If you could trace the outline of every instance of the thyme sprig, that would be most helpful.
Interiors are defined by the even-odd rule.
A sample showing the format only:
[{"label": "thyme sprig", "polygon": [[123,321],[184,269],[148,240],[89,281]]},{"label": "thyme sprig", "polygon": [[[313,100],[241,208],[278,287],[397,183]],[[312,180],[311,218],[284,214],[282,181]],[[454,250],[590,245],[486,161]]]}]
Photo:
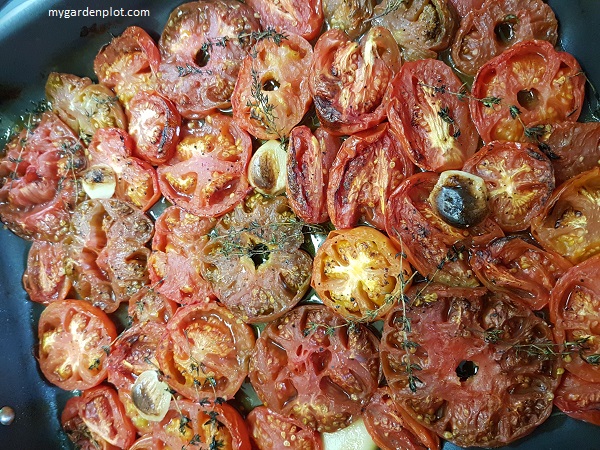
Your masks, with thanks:
[{"label": "thyme sprig", "polygon": [[284,142],[287,142],[287,138],[277,124],[278,118],[275,112],[276,106],[270,102],[269,97],[264,91],[261,83],[259,74],[255,69],[251,69],[251,76],[252,80],[250,92],[252,99],[247,100],[246,106],[249,108],[250,118],[256,120],[268,135],[276,135],[285,147]]},{"label": "thyme sprig", "polygon": [[192,74],[207,75],[211,75],[214,73],[210,70],[206,70],[193,66],[188,63],[186,66],[176,66],[176,68],[178,72],[178,77],[184,77]]},{"label": "thyme sprig", "polygon": [[260,41],[269,40],[273,42],[277,45],[279,45],[285,40],[290,37],[284,32],[277,32],[273,27],[268,27],[262,31],[253,31],[244,33],[240,33],[236,36],[232,37],[228,36],[224,36],[204,42],[201,47],[201,51],[208,53],[213,50],[214,47],[226,47],[228,43],[233,41],[238,43],[240,45],[253,45]]},{"label": "thyme sprig", "polygon": [[435,93],[443,94],[447,94],[455,96],[458,100],[462,101],[468,99],[480,102],[487,108],[493,108],[498,105],[502,104],[502,99],[498,97],[492,96],[481,98],[475,97],[470,93],[466,84],[463,84],[458,92],[452,91],[448,86],[444,84],[438,85],[432,85],[421,82],[416,83],[422,87],[430,89]]}]

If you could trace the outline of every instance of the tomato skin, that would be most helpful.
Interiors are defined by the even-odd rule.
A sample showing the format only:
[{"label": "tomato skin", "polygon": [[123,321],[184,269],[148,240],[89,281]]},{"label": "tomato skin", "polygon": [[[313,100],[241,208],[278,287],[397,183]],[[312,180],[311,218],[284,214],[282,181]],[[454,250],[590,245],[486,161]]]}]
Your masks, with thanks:
[{"label": "tomato skin", "polygon": [[555,394],[554,404],[565,414],[577,420],[582,420],[589,423],[600,426],[600,405],[599,384],[595,382],[586,381],[576,376],[569,372],[565,372],[560,385]]},{"label": "tomato skin", "polygon": [[385,229],[386,200],[389,196],[401,183],[405,178],[413,174],[414,166],[406,155],[396,134],[386,122],[375,128],[354,135],[345,140],[338,152],[330,170],[327,191],[327,206],[329,217],[337,229],[352,228],[362,219],[380,229]]},{"label": "tomato skin", "polygon": [[290,417],[279,414],[263,406],[258,406],[249,413],[246,420],[253,443],[258,450],[283,450],[287,448],[294,450],[321,450],[323,446],[321,436],[316,431],[304,426],[301,422]]},{"label": "tomato skin", "polygon": [[[460,28],[455,35],[451,54],[453,63],[458,70],[468,75],[474,76],[482,65],[516,43],[534,39],[545,40],[555,45],[558,39],[557,26],[557,20],[550,6],[540,0],[505,0],[501,2],[489,2],[475,10],[468,11],[461,16]],[[506,32],[499,31],[506,27]]]},{"label": "tomato skin", "polygon": [[191,213],[201,217],[217,217],[233,209],[246,195],[250,189],[247,177],[247,170],[252,150],[252,141],[250,135],[245,131],[230,117],[223,114],[207,116],[203,123],[191,121],[182,132],[182,137],[177,147],[175,156],[157,169],[161,192],[172,203]]},{"label": "tomato skin", "polygon": [[[301,121],[312,103],[308,83],[308,78],[313,51],[310,43],[300,36],[289,33],[279,44],[268,39],[257,42],[254,46],[251,54],[243,60],[231,100],[234,119],[247,131],[258,139],[279,139],[289,136],[291,129]],[[263,102],[259,101],[258,96],[264,97],[267,104],[271,105],[273,109],[272,114],[266,114]],[[272,88],[273,83],[277,88]]]},{"label": "tomato skin", "polygon": [[392,128],[398,135],[411,160],[422,169],[439,172],[452,169],[461,169],[466,159],[474,154],[478,146],[478,135],[474,125],[470,118],[468,104],[446,91],[457,92],[461,90],[462,83],[449,66],[439,60],[427,59],[405,63],[391,82],[391,87],[387,94],[390,98],[387,107],[387,114]]},{"label": "tomato skin", "polygon": [[580,174],[560,185],[553,193],[547,202],[543,211],[531,221],[531,232],[534,237],[545,249],[555,251],[575,265],[598,253],[600,240],[600,228],[596,225],[600,219],[600,209],[596,197],[600,189],[600,166]]},{"label": "tomato skin", "polygon": [[381,27],[373,27],[362,38],[360,43],[353,42],[343,31],[333,29],[322,34],[315,45],[309,80],[310,89],[321,126],[331,133],[338,135],[349,135],[374,127],[385,119],[386,98],[385,94],[389,83],[401,65],[401,57],[397,46],[389,31]]},{"label": "tomato skin", "polygon": [[246,4],[233,0],[206,0],[186,3],[179,6],[172,11],[158,43],[162,61],[158,72],[160,92],[173,102],[182,116],[187,119],[199,119],[218,110],[231,107],[230,101],[241,63],[251,48],[252,39],[237,39],[241,35],[248,35],[261,31],[258,21],[254,16],[254,11]]},{"label": "tomato skin", "polygon": [[39,350],[38,357],[40,368],[47,380],[64,390],[82,390],[91,388],[101,383],[107,377],[106,353],[104,349],[109,347],[117,335],[115,326],[109,317],[101,310],[82,300],[65,299],[50,303],[42,312],[38,325]]},{"label": "tomato skin", "polygon": [[66,276],[65,269],[65,265],[66,251],[62,242],[55,243],[46,241],[34,240],[29,250],[27,261],[27,266],[23,276],[23,286],[29,297],[33,301],[47,305],[48,303],[58,300],[64,300],[70,292],[72,284],[70,279]]},{"label": "tomato skin", "polygon": [[470,12],[474,10],[480,9],[485,1],[486,0],[450,0],[450,2],[454,7],[458,13],[458,17],[463,18]]},{"label": "tomato skin", "polygon": [[[527,346],[554,345],[551,328],[527,308],[511,301],[506,297],[488,293],[484,288],[449,288],[434,284],[424,285],[413,284],[406,306],[400,303],[388,314],[384,326],[380,349],[383,371],[396,403],[421,424],[460,447],[480,446],[491,447],[506,445],[527,434],[549,417],[552,410],[553,393],[559,384],[560,357],[541,358],[526,351]],[[411,328],[404,328],[408,320]],[[409,352],[406,346],[411,341]]]},{"label": "tomato skin", "polygon": [[70,128],[52,112],[44,112],[33,130],[24,129],[21,133],[8,143],[0,160],[0,220],[13,232],[24,239],[31,240],[36,239],[56,242],[63,238],[68,230],[69,215],[76,203],[81,200],[75,179],[86,165],[83,145]]},{"label": "tomato skin", "polygon": [[307,126],[302,125],[294,128],[290,135],[288,149],[286,194],[291,207],[296,215],[309,224],[319,224],[327,221],[329,217],[326,202],[326,193],[329,177],[329,172],[341,143],[339,137],[333,136],[322,128],[317,128],[313,134]]},{"label": "tomato skin", "polygon": [[129,132],[136,144],[135,146],[134,155],[151,164],[156,165],[164,163],[174,155],[179,138],[181,123],[181,116],[172,102],[155,91],[139,91],[131,100],[128,106]]},{"label": "tomato skin", "polygon": [[322,7],[322,0],[309,0],[302,2],[292,2],[288,1],[278,2],[274,2],[270,0],[247,0],[246,3],[258,13],[262,27],[266,29],[270,28],[280,31],[285,31],[299,35],[307,40],[311,40],[317,37],[321,31],[323,25],[324,19]]},{"label": "tomato skin", "polygon": [[489,143],[480,149],[475,155],[465,162],[463,170],[478,176],[484,180],[489,196],[488,201],[491,217],[507,232],[516,232],[528,229],[534,217],[540,214],[553,191],[555,186],[553,167],[549,159],[534,144],[498,141]]},{"label": "tomato skin", "polygon": [[410,286],[412,271],[408,262],[398,257],[399,250],[387,236],[373,228],[364,226],[350,229],[332,231],[318,249],[314,259],[311,283],[324,304],[350,321],[373,321],[384,317],[393,305],[395,299],[401,298],[405,289]]},{"label": "tomato skin", "polygon": [[348,425],[359,413],[377,387],[379,378],[379,364],[378,341],[371,331],[359,324],[350,330],[346,321],[323,305],[305,305],[294,309],[268,325],[257,340],[250,362],[249,378],[259,397],[267,407],[278,413],[290,416],[318,431],[334,431]]},{"label": "tomato skin", "polygon": [[248,361],[255,340],[252,328],[245,324],[238,322],[228,309],[215,302],[204,304],[189,305],[180,308],[166,325],[167,333],[163,338],[157,350],[157,358],[159,366],[164,375],[164,381],[181,394],[196,401],[207,398],[213,401],[218,397],[225,399],[232,398],[242,384],[248,372]]},{"label": "tomato skin", "polygon": [[[535,123],[550,123],[565,120],[575,122],[579,117],[584,99],[585,78],[579,64],[571,54],[554,50],[552,43],[537,40],[520,42],[483,65],[478,72],[472,87],[470,105],[471,116],[485,144],[495,140],[528,141],[525,128]],[[479,99],[500,98],[500,105],[487,106]]]}]

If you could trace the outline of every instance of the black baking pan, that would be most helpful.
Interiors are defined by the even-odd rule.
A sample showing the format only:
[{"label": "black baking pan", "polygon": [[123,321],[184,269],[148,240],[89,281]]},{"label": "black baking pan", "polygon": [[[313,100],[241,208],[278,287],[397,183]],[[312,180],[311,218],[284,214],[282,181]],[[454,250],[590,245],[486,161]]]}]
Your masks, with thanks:
[{"label": "black baking pan", "polygon": [[[43,98],[43,90],[47,75],[52,71],[68,72],[93,78],[92,62],[99,48],[130,25],[142,26],[157,38],[171,10],[180,3],[166,0],[134,1],[100,1],[0,0],[0,129],[5,130],[36,101]],[[51,450],[73,448],[60,429],[59,416],[68,394],[44,381],[35,361],[36,328],[41,306],[28,301],[21,284],[29,244],[5,229],[0,230],[0,407],[9,406],[15,410],[14,423],[0,427],[0,450]],[[600,0],[554,0],[548,2],[557,14],[560,27],[560,46],[577,57],[592,83],[600,88]],[[552,449],[559,450],[572,449],[583,450],[600,449],[600,428],[570,419],[558,411],[531,435],[506,448],[525,450]],[[51,16],[50,9],[99,9],[119,8],[148,10],[143,17],[72,17],[68,19]],[[595,107],[593,100],[583,118],[593,119],[591,112]],[[453,445],[445,443],[444,450],[457,449]]]}]

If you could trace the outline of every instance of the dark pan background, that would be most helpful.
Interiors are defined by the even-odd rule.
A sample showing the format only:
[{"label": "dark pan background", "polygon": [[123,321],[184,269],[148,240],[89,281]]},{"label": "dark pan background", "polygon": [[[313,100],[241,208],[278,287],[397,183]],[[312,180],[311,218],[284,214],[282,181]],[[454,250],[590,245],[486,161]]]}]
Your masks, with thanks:
[{"label": "dark pan background", "polygon": [[[180,2],[159,0],[98,1],[0,0],[0,130],[7,129],[33,102],[43,98],[43,89],[48,73],[55,70],[93,77],[92,61],[98,49],[115,35],[120,34],[126,26],[135,24],[148,30],[157,39],[169,13]],[[34,357],[36,341],[36,324],[42,307],[27,300],[21,282],[29,244],[4,229],[0,229],[0,407],[9,405],[16,410],[16,419],[11,426],[0,426],[0,450],[50,450],[71,448],[61,431],[59,421],[61,409],[68,395],[43,380]],[[576,56],[596,87],[600,87],[600,0],[549,0],[558,17],[560,26],[561,46]],[[530,436],[507,448],[526,450],[550,449],[563,450],[573,449],[582,450],[600,449],[600,428],[570,419],[557,411],[553,416]],[[134,8],[150,10],[150,17],[136,18],[109,18],[83,17],[63,19],[48,16],[48,9],[86,8]],[[453,445],[446,443],[444,450],[457,449]]]}]

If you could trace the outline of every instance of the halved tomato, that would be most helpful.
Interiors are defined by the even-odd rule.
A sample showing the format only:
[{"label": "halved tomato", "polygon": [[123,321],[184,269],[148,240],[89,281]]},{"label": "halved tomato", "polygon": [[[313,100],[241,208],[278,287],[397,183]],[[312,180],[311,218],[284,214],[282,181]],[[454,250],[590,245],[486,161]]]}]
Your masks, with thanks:
[{"label": "halved tomato", "polygon": [[370,25],[370,19],[373,13],[373,9],[376,4],[376,0],[322,0],[323,15],[326,23],[329,29],[338,29],[343,31],[348,35],[350,39],[356,39],[367,31]]},{"label": "halved tomato", "polygon": [[560,385],[555,394],[554,404],[564,413],[570,417],[600,426],[600,383],[594,382],[586,381],[567,371],[563,377]]},{"label": "halved tomato", "polygon": [[132,324],[150,322],[157,322],[166,323],[172,317],[178,306],[177,303],[156,291],[156,289],[150,286],[144,286],[136,293],[131,296],[128,303],[128,319]]},{"label": "halved tomato", "polygon": [[300,2],[296,2],[288,0],[279,1],[263,0],[247,0],[246,3],[257,12],[263,28],[292,33],[299,35],[307,40],[311,40],[317,37],[321,31],[324,19],[322,7],[322,0],[307,0]]},{"label": "halved tomato", "polygon": [[72,285],[71,281],[66,275],[65,265],[67,253],[62,241],[54,243],[46,241],[34,240],[29,250],[26,269],[23,275],[23,286],[29,297],[32,301],[45,304],[58,300],[64,300],[69,293]]}]

